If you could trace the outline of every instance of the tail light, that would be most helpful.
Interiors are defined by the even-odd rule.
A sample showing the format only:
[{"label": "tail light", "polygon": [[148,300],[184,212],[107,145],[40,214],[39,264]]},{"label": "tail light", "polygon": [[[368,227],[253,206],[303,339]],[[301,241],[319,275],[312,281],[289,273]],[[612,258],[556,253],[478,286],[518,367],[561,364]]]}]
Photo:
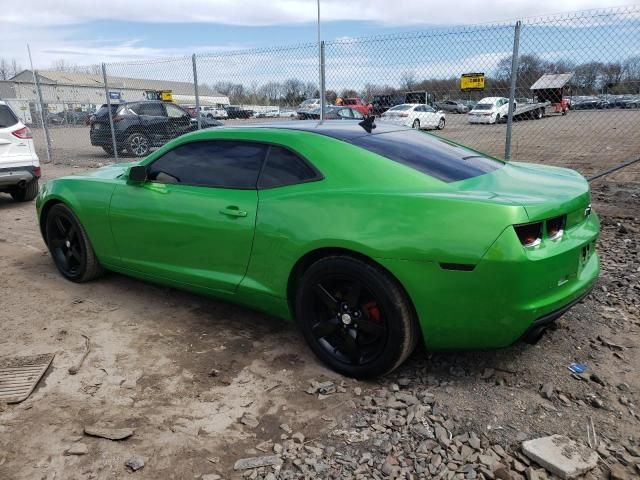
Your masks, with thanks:
[{"label": "tail light", "polygon": [[400,113],[399,116],[402,117],[408,117],[408,113]]},{"label": "tail light", "polygon": [[517,235],[521,243],[525,247],[533,247],[539,245],[541,242],[542,230],[543,222],[538,222],[534,223],[514,226]]},{"label": "tail light", "polygon": [[547,220],[547,234],[550,240],[555,240],[561,238],[564,232],[565,225],[566,219],[566,214],[561,216],[557,217]]},{"label": "tail light", "polygon": [[33,175],[37,178],[40,178],[41,176],[41,167],[35,167],[33,171]]},{"label": "tail light", "polygon": [[33,139],[31,130],[27,127],[24,127],[10,133],[20,139]]}]

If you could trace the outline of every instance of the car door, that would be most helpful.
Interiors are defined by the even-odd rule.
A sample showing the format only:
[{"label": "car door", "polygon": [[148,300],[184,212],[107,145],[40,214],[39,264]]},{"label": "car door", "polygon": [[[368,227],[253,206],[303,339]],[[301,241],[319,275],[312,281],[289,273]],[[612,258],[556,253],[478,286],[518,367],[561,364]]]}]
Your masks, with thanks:
[{"label": "car door", "polygon": [[438,116],[435,111],[431,106],[427,105],[422,105],[416,108],[416,110],[420,107],[420,122],[423,127],[435,127],[438,123]]},{"label": "car door", "polygon": [[163,144],[167,136],[167,121],[166,114],[162,105],[160,102],[141,102],[139,103],[127,105],[127,109],[138,115],[139,122],[142,127],[144,132],[149,138],[154,145],[159,145]]},{"label": "car door", "polygon": [[186,111],[174,104],[170,103],[165,103],[164,105],[168,119],[168,131],[169,139],[175,138],[183,134],[197,129],[197,122],[192,122],[192,118]]},{"label": "car door", "polygon": [[253,241],[257,204],[256,182],[268,147],[259,143],[225,140],[197,141],[180,145],[146,165],[148,180],[140,184],[125,183],[116,187],[111,202],[109,215],[114,238],[123,268],[148,276],[220,291],[233,292],[244,276],[249,260]]}]

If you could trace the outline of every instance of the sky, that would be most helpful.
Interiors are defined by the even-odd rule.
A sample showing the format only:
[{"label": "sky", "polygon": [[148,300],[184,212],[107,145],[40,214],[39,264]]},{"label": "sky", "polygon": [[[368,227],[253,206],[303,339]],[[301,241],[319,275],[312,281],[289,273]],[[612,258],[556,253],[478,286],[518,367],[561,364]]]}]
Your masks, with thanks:
[{"label": "sky", "polygon": [[[63,58],[69,63],[83,65],[209,52],[222,52],[241,49],[312,42],[316,41],[316,0],[108,0],[61,0],[25,0],[18,9],[14,0],[0,0],[0,58],[15,59],[22,65],[28,65],[26,43],[30,44],[36,68],[48,68],[53,61]],[[609,0],[468,0],[443,1],[409,0],[321,0],[322,36],[325,40],[407,32],[445,26],[477,24],[570,11],[628,5],[631,1]]]}]

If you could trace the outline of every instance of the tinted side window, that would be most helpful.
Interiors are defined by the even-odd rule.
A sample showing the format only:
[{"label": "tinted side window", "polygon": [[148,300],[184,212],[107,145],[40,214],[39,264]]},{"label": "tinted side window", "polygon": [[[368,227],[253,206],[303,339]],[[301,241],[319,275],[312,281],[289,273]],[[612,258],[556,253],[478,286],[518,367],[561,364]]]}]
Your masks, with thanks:
[{"label": "tinted side window", "polygon": [[155,116],[165,116],[163,109],[161,104],[157,103],[140,103],[136,112],[140,115]]},{"label": "tinted side window", "polygon": [[315,171],[293,152],[282,147],[272,146],[270,149],[267,160],[259,181],[258,187],[263,189],[300,183],[316,178],[317,175]]},{"label": "tinted side window", "polygon": [[168,152],[152,163],[149,169],[148,178],[153,181],[164,183],[180,183],[201,186],[244,189],[255,188],[258,177],[268,146],[259,143],[232,141],[201,141],[181,145]]},{"label": "tinted side window", "polygon": [[170,103],[165,103],[165,107],[167,111],[167,115],[172,118],[179,118],[187,115],[187,113],[179,107],[175,105]]},{"label": "tinted side window", "polygon": [[18,121],[17,117],[13,113],[9,107],[5,105],[0,105],[0,128],[4,128],[15,125]]},{"label": "tinted side window", "polygon": [[425,133],[409,130],[392,132],[362,136],[354,139],[352,143],[373,152],[445,182],[452,182],[474,177],[493,171],[502,167],[503,163],[462,147],[451,144],[443,140]]}]

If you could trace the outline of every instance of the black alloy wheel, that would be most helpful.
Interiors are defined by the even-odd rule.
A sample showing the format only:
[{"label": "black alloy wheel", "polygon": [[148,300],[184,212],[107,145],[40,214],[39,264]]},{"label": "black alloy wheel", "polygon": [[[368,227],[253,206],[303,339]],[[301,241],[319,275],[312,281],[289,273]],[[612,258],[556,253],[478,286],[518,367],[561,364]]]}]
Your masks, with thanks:
[{"label": "black alloy wheel", "polygon": [[367,377],[384,374],[396,368],[411,352],[415,346],[418,334],[412,308],[400,286],[384,271],[359,259],[345,256],[336,256],[322,259],[314,263],[303,276],[296,300],[296,315],[306,339],[318,357],[338,372],[355,377]]},{"label": "black alloy wheel", "polygon": [[85,231],[73,212],[63,204],[56,204],[49,210],[45,219],[45,234],[48,247],[57,268],[64,277],[75,282],[82,282],[90,280],[100,275],[102,271]]}]

